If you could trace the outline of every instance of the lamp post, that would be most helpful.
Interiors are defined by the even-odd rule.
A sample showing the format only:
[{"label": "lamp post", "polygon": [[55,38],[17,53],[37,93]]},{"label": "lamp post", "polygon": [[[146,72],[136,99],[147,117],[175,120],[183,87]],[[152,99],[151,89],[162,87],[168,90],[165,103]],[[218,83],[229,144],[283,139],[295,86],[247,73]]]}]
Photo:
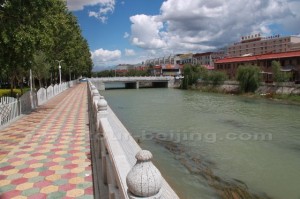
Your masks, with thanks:
[{"label": "lamp post", "polygon": [[60,63],[64,60],[56,60],[59,64],[59,80],[60,78],[59,84],[61,84],[61,67]]},{"label": "lamp post", "polygon": [[71,67],[73,66],[69,66],[69,81],[71,81]]}]

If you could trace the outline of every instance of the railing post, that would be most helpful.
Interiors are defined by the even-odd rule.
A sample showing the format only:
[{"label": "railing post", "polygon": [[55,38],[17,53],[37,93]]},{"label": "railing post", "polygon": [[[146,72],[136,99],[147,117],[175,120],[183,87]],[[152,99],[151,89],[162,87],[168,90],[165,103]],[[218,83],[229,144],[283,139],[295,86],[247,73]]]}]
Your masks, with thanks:
[{"label": "railing post", "polygon": [[17,115],[18,117],[21,113],[21,107],[20,100],[18,92],[16,95],[17,99]]},{"label": "railing post", "polygon": [[[107,152],[105,149],[105,148],[102,135],[101,134],[100,145],[100,154],[102,171],[102,175],[104,184],[106,184],[108,183],[107,168]],[[100,97],[97,103],[97,129],[99,129],[100,123],[100,118],[108,116],[107,115],[107,102],[102,95]],[[104,149],[101,149],[102,148]]]},{"label": "railing post", "polygon": [[98,113],[101,114],[98,116],[102,117],[106,117],[107,111],[107,102],[102,95],[101,97],[100,95],[100,99],[98,101],[97,105],[98,109]]},{"label": "railing post", "polygon": [[136,163],[129,172],[126,178],[126,182],[128,187],[128,195],[130,199],[146,199],[144,198],[151,199],[160,199],[162,194],[162,178],[161,174],[158,169],[154,166],[152,162],[151,163],[152,156],[151,152],[146,150],[141,150],[141,151],[137,153],[135,157],[136,157],[137,161]]}]

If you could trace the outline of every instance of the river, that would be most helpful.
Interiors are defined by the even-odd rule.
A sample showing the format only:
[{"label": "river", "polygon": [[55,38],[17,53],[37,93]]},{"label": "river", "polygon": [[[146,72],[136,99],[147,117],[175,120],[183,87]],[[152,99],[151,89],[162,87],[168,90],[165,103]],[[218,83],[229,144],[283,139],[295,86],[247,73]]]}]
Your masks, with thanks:
[{"label": "river", "polygon": [[300,107],[295,105],[288,105],[263,99],[254,99],[245,97],[174,89],[149,89],[129,90],[121,89],[101,91],[108,103],[125,126],[140,143],[141,147],[151,151],[154,156],[154,163],[181,198],[190,199],[203,199],[220,198],[220,186],[230,187],[234,184],[242,187],[251,193],[256,194],[264,198],[287,199],[300,199]]}]

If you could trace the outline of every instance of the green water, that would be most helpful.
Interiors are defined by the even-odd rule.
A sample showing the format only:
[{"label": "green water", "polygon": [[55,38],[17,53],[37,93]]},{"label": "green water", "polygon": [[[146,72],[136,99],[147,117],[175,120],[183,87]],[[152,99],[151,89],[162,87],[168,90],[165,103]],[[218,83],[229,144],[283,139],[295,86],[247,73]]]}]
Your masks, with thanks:
[{"label": "green water", "polygon": [[288,199],[300,199],[300,106],[287,105],[265,100],[256,99],[227,95],[204,93],[193,91],[185,91],[174,89],[158,89],[122,90],[114,90],[102,91],[110,106],[134,137],[141,140],[141,147],[150,150],[154,156],[154,162],[171,185],[181,198],[192,199],[206,199],[217,198],[215,191],[211,188],[203,177],[192,174],[177,160],[175,155],[153,140],[151,136],[159,134],[159,135],[171,137],[174,141],[184,145],[190,154],[198,155],[214,163],[212,169],[214,173],[224,179],[236,179],[244,182],[253,193],[265,193],[273,198]]}]

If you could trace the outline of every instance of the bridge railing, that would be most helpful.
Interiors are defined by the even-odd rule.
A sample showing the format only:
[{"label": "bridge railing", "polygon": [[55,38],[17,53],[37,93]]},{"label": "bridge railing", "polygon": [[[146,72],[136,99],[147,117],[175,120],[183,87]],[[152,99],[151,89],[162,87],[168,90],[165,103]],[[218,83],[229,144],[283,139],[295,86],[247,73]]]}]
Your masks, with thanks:
[{"label": "bridge railing", "polygon": [[107,104],[106,100],[100,94],[96,87],[89,81],[88,84],[88,93],[90,129],[93,173],[94,187],[95,198],[100,198],[100,192],[107,192],[109,198],[121,199],[136,198],[148,198],[175,199],[179,198],[173,190],[161,175],[158,169],[152,164],[151,160],[152,156],[151,152],[141,149],[134,139]]},{"label": "bridge railing", "polygon": [[100,80],[105,82],[114,81],[166,81],[174,78],[175,77],[167,76],[136,76],[134,77],[114,77],[94,78],[90,78],[91,81],[96,80]]}]

